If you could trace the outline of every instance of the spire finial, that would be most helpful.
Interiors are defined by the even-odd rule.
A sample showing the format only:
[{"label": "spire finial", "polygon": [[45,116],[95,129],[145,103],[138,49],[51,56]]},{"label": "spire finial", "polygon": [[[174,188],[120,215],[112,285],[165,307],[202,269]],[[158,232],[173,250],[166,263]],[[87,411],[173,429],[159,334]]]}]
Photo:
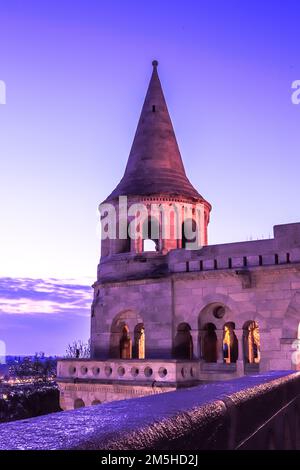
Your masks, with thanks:
[{"label": "spire finial", "polygon": [[152,64],[155,69],[158,65],[158,61],[157,60],[153,60],[152,63]]}]

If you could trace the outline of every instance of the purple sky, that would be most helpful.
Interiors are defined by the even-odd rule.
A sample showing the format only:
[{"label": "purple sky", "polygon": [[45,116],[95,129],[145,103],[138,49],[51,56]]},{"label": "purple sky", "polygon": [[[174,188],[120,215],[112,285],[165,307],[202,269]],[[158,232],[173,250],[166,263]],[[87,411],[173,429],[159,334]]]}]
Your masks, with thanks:
[{"label": "purple sky", "polygon": [[159,72],[188,176],[194,185],[213,206],[209,235],[210,244],[269,237],[275,224],[299,221],[300,171],[299,141],[300,107],[291,103],[291,83],[300,78],[299,31],[300,6],[298,1],[222,0],[197,1],[75,0],[0,0],[0,77],[7,85],[7,105],[0,105],[0,338],[6,342],[8,353],[32,353],[43,350],[47,353],[63,353],[67,343],[77,338],[86,339],[89,335],[90,284],[94,281],[99,256],[98,203],[108,195],[122,176],[151,72],[151,59],[159,59]]}]

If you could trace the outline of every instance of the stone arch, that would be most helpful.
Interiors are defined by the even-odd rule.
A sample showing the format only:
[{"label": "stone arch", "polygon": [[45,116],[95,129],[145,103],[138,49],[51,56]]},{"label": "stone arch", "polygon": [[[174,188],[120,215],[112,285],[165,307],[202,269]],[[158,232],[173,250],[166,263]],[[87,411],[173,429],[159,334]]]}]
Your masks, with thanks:
[{"label": "stone arch", "polygon": [[74,401],[74,409],[79,409],[77,408],[85,407],[85,405],[84,401],[80,398],[76,398]]},{"label": "stone arch", "polygon": [[135,326],[134,333],[134,342],[133,353],[133,357],[139,359],[145,359],[145,330],[144,325],[143,323],[139,323]]},{"label": "stone arch", "polygon": [[193,357],[193,340],[191,334],[191,326],[187,323],[183,322],[178,325],[176,335],[174,341],[173,356],[177,359],[186,359],[191,360]]},{"label": "stone arch", "polygon": [[254,321],[258,323],[260,330],[263,330],[267,328],[267,326],[266,317],[265,317],[256,311],[254,310],[248,310],[250,311],[246,311],[240,312],[237,318],[235,318],[236,329],[243,329],[246,323],[250,321]]},{"label": "stone arch", "polygon": [[[222,328],[224,324],[224,321],[229,321],[231,320],[237,323],[240,313],[240,306],[228,295],[221,294],[217,293],[212,293],[202,298],[201,302],[193,309],[193,318],[198,319],[199,328],[211,321],[216,325],[217,329]],[[219,306],[223,306],[225,309],[225,314],[222,321],[217,321],[219,320],[212,316],[212,309]]]},{"label": "stone arch", "polygon": [[94,400],[93,400],[91,404],[92,406],[101,404],[101,401],[97,399],[96,399]]},{"label": "stone arch", "polygon": [[289,339],[293,340],[297,339],[299,323],[300,319],[300,293],[298,290],[293,296],[284,315],[283,321],[282,338]]},{"label": "stone arch", "polygon": [[[239,310],[237,304],[227,295],[216,293],[212,293],[203,298],[198,310],[197,314],[199,337],[198,335],[199,346],[202,358],[204,359],[203,355],[205,338],[207,336],[206,325],[212,323],[215,327],[215,332],[217,339],[217,358],[220,354],[222,358],[223,356],[224,323],[237,320],[239,316]],[[196,313],[194,309],[193,316]]]},{"label": "stone arch", "polygon": [[137,324],[144,324],[142,317],[136,312],[132,310],[125,310],[116,315],[113,320],[111,325],[110,336],[110,358],[120,358],[121,354],[120,343],[121,339],[125,340],[125,333],[128,335],[132,345],[134,330]]},{"label": "stone arch", "polygon": [[238,358],[239,347],[238,340],[235,333],[235,326],[236,326],[234,322],[230,321],[231,322],[226,322],[224,325],[223,348],[223,354],[224,362],[228,364],[237,362]]}]

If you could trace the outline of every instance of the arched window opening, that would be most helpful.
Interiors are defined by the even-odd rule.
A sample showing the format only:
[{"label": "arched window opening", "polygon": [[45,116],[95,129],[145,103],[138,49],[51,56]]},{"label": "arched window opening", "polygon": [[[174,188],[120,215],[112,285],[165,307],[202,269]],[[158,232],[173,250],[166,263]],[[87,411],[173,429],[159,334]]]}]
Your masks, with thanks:
[{"label": "arched window opening", "polygon": [[131,359],[132,357],[132,343],[129,334],[129,330],[127,326],[128,325],[124,325],[122,329],[122,335],[120,341],[120,358],[123,359]]},{"label": "arched window opening", "polygon": [[182,323],[178,325],[177,332],[174,343],[174,357],[177,359],[186,359],[191,360],[193,357],[193,340],[190,332],[192,328],[186,323]]},{"label": "arched window opening", "polygon": [[188,248],[188,244],[196,243],[197,239],[197,225],[194,219],[185,219],[182,225],[182,236],[181,234],[182,242],[182,248]]},{"label": "arched window opening", "polygon": [[154,252],[159,251],[159,224],[157,220],[153,217],[147,217],[149,218],[145,220],[143,224],[142,231],[143,247],[142,251],[145,252]]},{"label": "arched window opening", "polygon": [[244,332],[243,336],[244,344],[244,359],[246,363],[254,364],[258,364],[260,361],[260,339],[259,328],[257,322],[253,321],[248,321],[243,328]]},{"label": "arched window opening", "polygon": [[144,241],[143,239],[143,252],[154,252],[158,251],[157,248],[157,242],[153,240],[149,239],[145,239]]},{"label": "arched window opening", "polygon": [[208,363],[212,363],[217,362],[218,350],[218,345],[216,331],[216,326],[212,323],[207,323],[204,327],[205,333],[203,339],[203,348],[202,353],[204,361]]},{"label": "arched window opening", "polygon": [[139,359],[145,359],[145,331],[143,323],[136,325],[134,332],[134,352],[133,357]]},{"label": "arched window opening", "polygon": [[93,406],[101,404],[101,401],[96,399],[92,401],[91,405]]},{"label": "arched window opening", "polygon": [[132,350],[134,346],[134,338],[131,338],[131,331],[134,336],[134,332],[137,325],[144,323],[142,318],[137,312],[130,310],[124,310],[115,316],[112,322],[110,330],[110,334],[109,347],[108,354],[109,358],[113,358],[118,359],[122,358],[121,353],[123,356],[123,358],[132,358]]},{"label": "arched window opening", "polygon": [[85,407],[85,404],[83,400],[79,398],[77,398],[76,400],[75,398],[74,405],[74,409],[79,409],[77,408]]},{"label": "arched window opening", "polygon": [[235,327],[235,325],[233,322],[229,322],[224,325],[223,344],[223,358],[225,363],[227,364],[234,363],[237,361],[238,357],[238,340],[236,336],[234,331]]}]

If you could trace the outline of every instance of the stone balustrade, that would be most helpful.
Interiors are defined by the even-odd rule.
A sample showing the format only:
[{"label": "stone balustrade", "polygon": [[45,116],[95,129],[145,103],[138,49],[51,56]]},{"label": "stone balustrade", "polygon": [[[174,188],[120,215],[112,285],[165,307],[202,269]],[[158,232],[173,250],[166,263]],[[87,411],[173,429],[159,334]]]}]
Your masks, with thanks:
[{"label": "stone balustrade", "polygon": [[168,383],[173,382],[189,382],[199,380],[199,361],[161,360],[136,360],[132,359],[128,360],[120,360],[122,359],[102,361],[100,360],[78,359],[63,359],[58,362],[58,381],[66,380],[71,381],[78,379],[82,379],[86,381],[121,381],[144,382],[164,382]]}]

